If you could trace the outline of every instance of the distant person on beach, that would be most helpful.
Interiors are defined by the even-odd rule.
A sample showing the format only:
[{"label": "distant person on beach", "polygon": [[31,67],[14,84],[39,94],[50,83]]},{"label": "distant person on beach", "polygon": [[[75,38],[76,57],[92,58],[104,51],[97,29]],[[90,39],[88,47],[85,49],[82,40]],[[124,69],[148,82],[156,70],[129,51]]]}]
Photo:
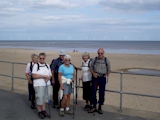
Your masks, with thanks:
[{"label": "distant person on beach", "polygon": [[31,107],[32,109],[36,109],[35,102],[35,92],[33,86],[33,82],[32,71],[33,65],[37,63],[38,61],[38,55],[34,54],[33,55],[32,53],[31,58],[32,61],[27,64],[25,72],[26,77],[28,81],[28,85],[29,99],[31,102]]},{"label": "distant person on beach", "polygon": [[106,80],[111,71],[110,63],[108,59],[105,57],[104,56],[105,52],[103,48],[99,48],[97,52],[98,56],[93,59],[92,60],[91,68],[90,69],[93,77],[92,78],[92,99],[93,109],[90,110],[89,113],[92,113],[97,111],[96,104],[97,106],[97,100],[96,96],[98,85],[99,87],[99,99],[98,103],[99,103],[98,109],[98,113],[101,114],[103,114],[102,107],[103,104],[105,99],[104,100],[105,96],[105,92]]},{"label": "distant person on beach", "polygon": [[71,62],[71,56],[67,55],[65,55],[64,58],[64,64],[61,65],[58,70],[58,77],[60,85],[61,94],[60,98],[61,97],[60,99],[62,99],[61,103],[61,107],[59,113],[60,116],[64,116],[64,112],[65,114],[69,114],[72,115],[74,113],[72,112],[71,111],[69,107],[70,107],[70,98],[71,94],[73,91],[72,86],[75,79],[75,70],[73,65],[69,63]]},{"label": "distant person on beach", "polygon": [[83,98],[86,102],[86,104],[84,108],[84,110],[88,111],[92,109],[92,102],[91,104],[92,99],[91,94],[92,94],[92,90],[91,85],[92,75],[90,71],[90,66],[92,61],[91,61],[89,53],[85,52],[82,54],[82,66],[79,68],[76,69],[81,70],[82,70],[82,76],[81,78],[83,82],[82,81],[83,85]]},{"label": "distant person on beach", "polygon": [[51,72],[50,67],[46,62],[45,64],[46,54],[44,53],[40,53],[39,56],[39,62],[33,66],[33,70],[32,72],[34,80],[33,83],[34,81],[34,87],[36,95],[36,101],[37,105],[38,115],[41,119],[43,119],[48,116],[49,118],[49,116],[46,111],[46,103],[49,101],[50,97],[49,98],[50,92],[50,80],[52,75]]},{"label": "distant person on beach", "polygon": [[58,99],[59,97],[58,92],[59,94],[60,85],[58,79],[58,72],[59,66],[63,64],[64,62],[64,56],[66,55],[65,51],[61,50],[59,53],[59,57],[57,59],[53,60],[52,59],[51,68],[52,74],[52,78],[51,82],[52,80],[53,92],[53,107],[58,109],[59,107],[59,100]]}]

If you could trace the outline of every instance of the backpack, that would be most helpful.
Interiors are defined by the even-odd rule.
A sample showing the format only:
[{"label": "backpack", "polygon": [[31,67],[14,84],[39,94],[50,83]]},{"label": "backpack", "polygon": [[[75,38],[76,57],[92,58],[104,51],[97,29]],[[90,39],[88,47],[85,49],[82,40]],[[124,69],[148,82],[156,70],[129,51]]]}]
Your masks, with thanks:
[{"label": "backpack", "polygon": [[45,62],[45,66],[40,66],[38,62],[37,64],[38,68],[37,66],[37,71],[38,71],[40,67],[47,67],[48,70],[50,68],[48,66]]},{"label": "backpack", "polygon": [[[104,60],[107,68],[107,72],[108,70],[108,66],[107,59],[106,56]],[[98,58],[96,56],[95,59],[93,66],[94,66]]]},{"label": "backpack", "polygon": [[30,71],[31,75],[30,78],[32,81],[33,82],[32,69],[33,69],[32,60],[30,63]]},{"label": "backpack", "polygon": [[32,74],[32,69],[33,67],[32,62],[30,62],[30,71]]}]

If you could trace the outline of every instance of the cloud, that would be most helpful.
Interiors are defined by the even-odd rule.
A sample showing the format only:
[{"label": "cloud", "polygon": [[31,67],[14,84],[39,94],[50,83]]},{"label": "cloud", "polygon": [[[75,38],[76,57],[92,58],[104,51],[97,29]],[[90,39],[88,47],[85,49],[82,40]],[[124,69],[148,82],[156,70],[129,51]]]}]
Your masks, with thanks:
[{"label": "cloud", "polygon": [[10,0],[6,1],[8,0],[4,1],[0,1],[0,15],[13,15],[17,14],[21,12],[24,12],[25,11],[24,8],[15,6],[14,0],[12,1],[8,1]]},{"label": "cloud", "polygon": [[160,0],[102,0],[98,3],[103,6],[104,6],[105,10],[113,10],[127,12],[141,12],[155,10],[160,10]]}]

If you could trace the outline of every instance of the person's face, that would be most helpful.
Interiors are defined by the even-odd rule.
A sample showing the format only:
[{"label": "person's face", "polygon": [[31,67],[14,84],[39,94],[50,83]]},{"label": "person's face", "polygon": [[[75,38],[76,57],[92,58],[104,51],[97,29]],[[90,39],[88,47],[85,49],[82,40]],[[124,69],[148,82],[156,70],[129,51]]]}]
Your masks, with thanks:
[{"label": "person's face", "polygon": [[42,65],[45,61],[45,56],[42,56],[42,54],[39,58],[39,61]]},{"label": "person's face", "polygon": [[98,52],[98,56],[101,60],[104,56],[104,51],[103,50],[99,50]]},{"label": "person's face", "polygon": [[70,59],[65,59],[64,63],[67,65],[71,64],[70,63]]},{"label": "person's face", "polygon": [[36,63],[38,62],[38,56],[34,56],[33,58],[33,62]]},{"label": "person's face", "polygon": [[84,57],[83,55],[83,60],[86,62],[89,58],[88,54],[87,56],[86,54]]},{"label": "person's face", "polygon": [[63,61],[65,55],[60,55],[60,57]]}]

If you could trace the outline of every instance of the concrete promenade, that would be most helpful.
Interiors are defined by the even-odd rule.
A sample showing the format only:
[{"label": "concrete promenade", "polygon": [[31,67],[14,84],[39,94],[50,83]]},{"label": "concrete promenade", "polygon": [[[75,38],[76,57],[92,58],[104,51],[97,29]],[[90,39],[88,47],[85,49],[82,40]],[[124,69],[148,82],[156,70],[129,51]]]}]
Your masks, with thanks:
[{"label": "concrete promenade", "polygon": [[[0,90],[0,120],[36,120],[40,119],[38,118],[36,109],[34,109],[34,110],[30,108],[30,103],[28,100],[28,96],[26,95],[15,93],[10,91]],[[51,119],[54,120],[73,120],[71,119],[80,120],[155,120],[155,118],[145,118],[133,116],[126,115],[118,113],[107,111],[107,109],[104,109],[108,106],[104,105],[103,108],[104,114],[102,115],[95,113],[95,117],[94,114],[90,114],[83,110],[82,109],[82,108],[84,104],[82,101],[78,101],[78,105],[76,107],[74,116],[70,115],[65,115],[65,117],[60,117],[58,114],[58,110],[54,108],[50,105],[51,113]],[[47,106],[47,112],[48,110],[48,104]],[[44,118],[47,119],[49,120],[49,118]],[[156,116],[157,118],[160,116]],[[72,109],[72,104],[71,107]]]}]

